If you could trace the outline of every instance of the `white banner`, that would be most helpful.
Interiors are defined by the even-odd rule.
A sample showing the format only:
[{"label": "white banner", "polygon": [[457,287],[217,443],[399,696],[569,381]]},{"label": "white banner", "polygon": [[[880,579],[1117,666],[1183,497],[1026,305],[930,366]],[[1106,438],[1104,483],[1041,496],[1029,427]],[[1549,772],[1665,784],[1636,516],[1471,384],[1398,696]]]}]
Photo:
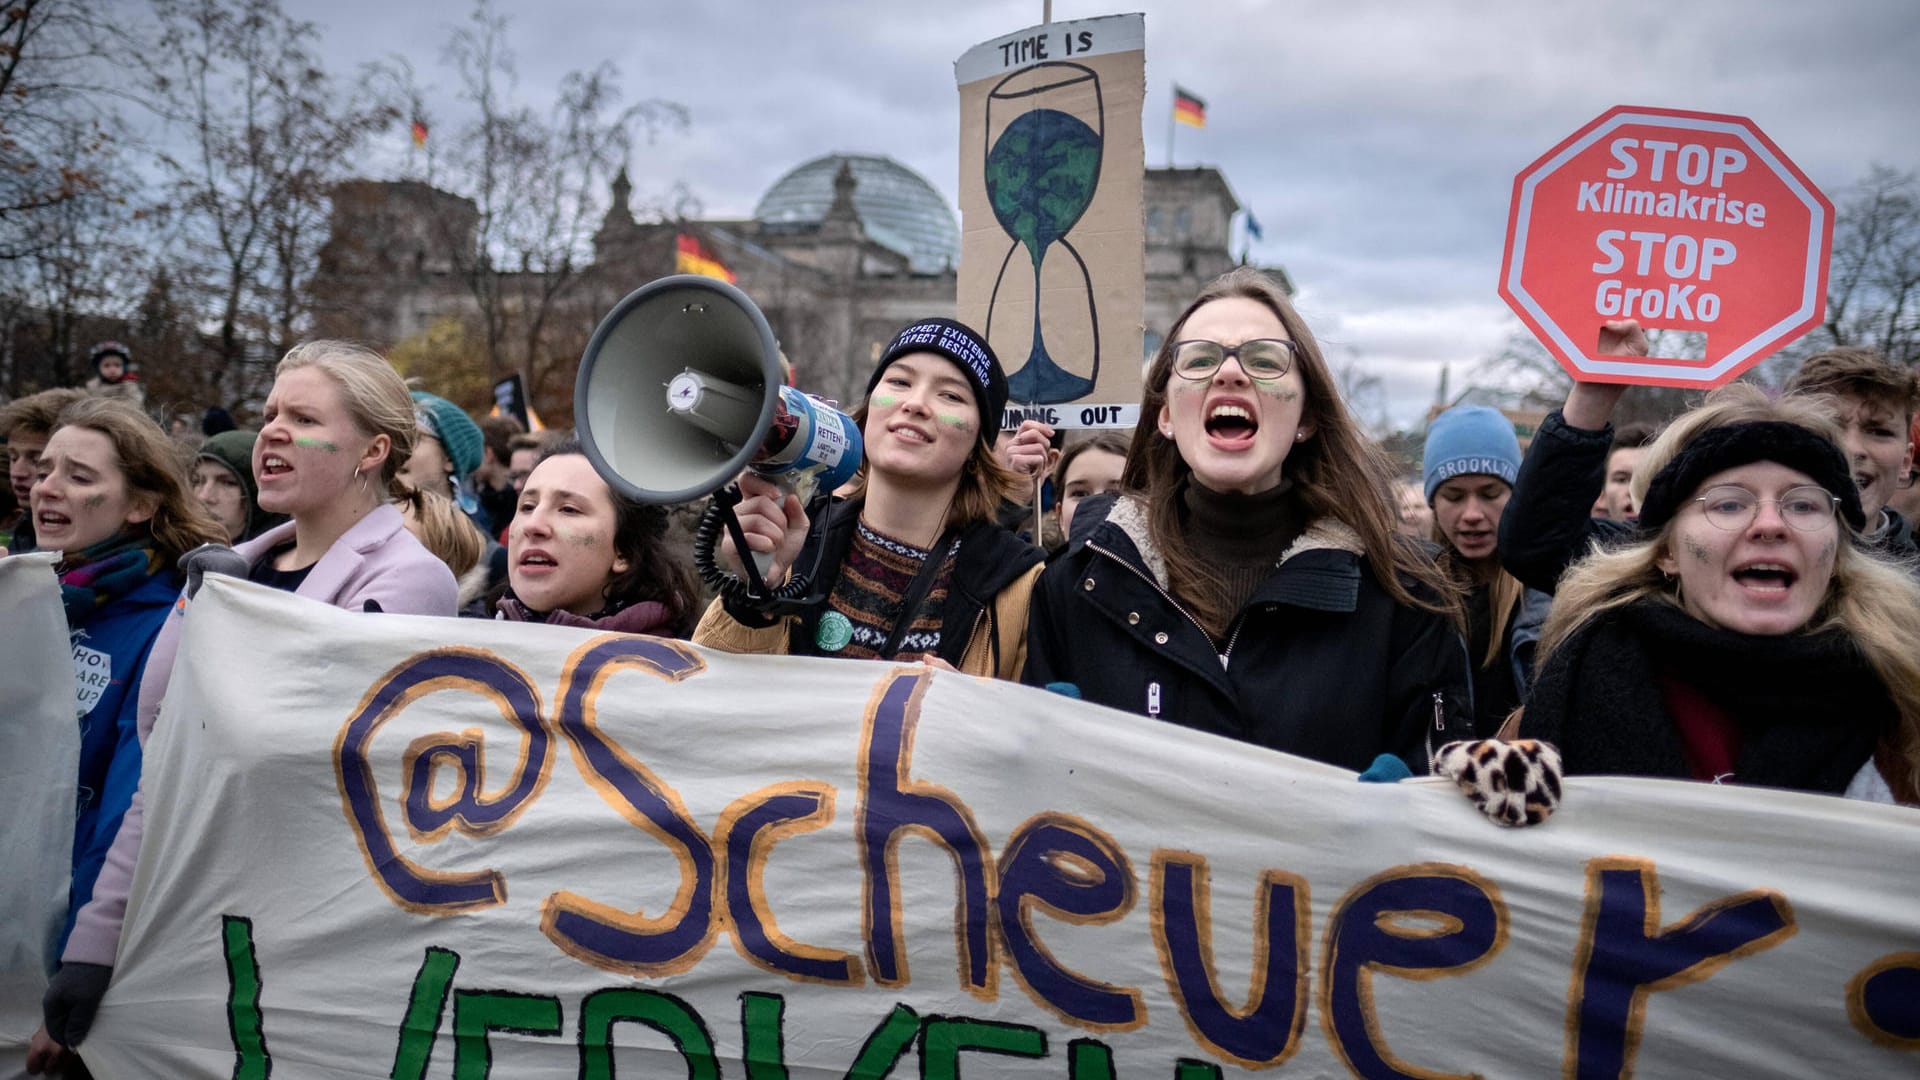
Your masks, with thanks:
[{"label": "white banner", "polygon": [[41,1005],[55,945],[67,911],[77,799],[77,774],[80,745],[73,657],[52,553],[0,557],[0,822],[0,1080],[24,1076],[28,1039],[41,1022]]},{"label": "white banner", "polygon": [[146,753],[147,831],[114,982],[84,1053],[98,1076],[614,1077],[1046,1077],[1199,1079],[1280,1064],[1282,1076],[1710,1076],[1911,1074],[1919,1065],[1920,813],[1829,798],[1650,780],[1571,781],[1562,812],[1540,828],[1500,830],[1443,781],[1364,786],[1349,773],[1024,688],[909,666],[719,655],[669,641],[516,624],[354,614],[221,578],[196,600],[160,728]]}]

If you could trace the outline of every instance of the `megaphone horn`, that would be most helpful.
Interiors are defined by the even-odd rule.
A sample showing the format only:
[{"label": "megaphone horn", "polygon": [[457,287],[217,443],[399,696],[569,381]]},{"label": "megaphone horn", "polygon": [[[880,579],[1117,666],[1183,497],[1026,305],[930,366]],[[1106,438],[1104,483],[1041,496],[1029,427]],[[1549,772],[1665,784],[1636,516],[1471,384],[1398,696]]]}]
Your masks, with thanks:
[{"label": "megaphone horn", "polygon": [[710,495],[748,468],[799,489],[814,483],[829,493],[852,477],[860,464],[862,447],[858,428],[840,411],[783,384],[779,349],[763,313],[740,289],[716,279],[680,274],[656,280],[625,296],[599,323],[583,355],[576,383],[575,415],[579,438],[589,459],[610,485],[626,496],[648,503],[682,503]]}]

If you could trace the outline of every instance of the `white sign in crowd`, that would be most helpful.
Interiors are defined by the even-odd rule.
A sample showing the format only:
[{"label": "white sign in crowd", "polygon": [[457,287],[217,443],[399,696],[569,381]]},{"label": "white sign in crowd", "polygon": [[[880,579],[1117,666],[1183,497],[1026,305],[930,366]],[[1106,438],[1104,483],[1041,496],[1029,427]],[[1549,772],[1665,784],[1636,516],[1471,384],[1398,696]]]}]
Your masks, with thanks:
[{"label": "white sign in crowd", "polygon": [[[911,666],[720,655],[670,641],[524,624],[353,614],[230,579],[211,579],[190,607],[184,649],[145,766],[147,829],[113,982],[84,1053],[96,1076],[633,1077],[1212,1077],[1277,1066],[1282,1076],[1909,1076],[1920,1064],[1920,904],[1913,887],[1920,842],[1914,811],[1824,797],[1652,780],[1570,780],[1561,812],[1536,829],[1498,829],[1444,781],[1360,784],[1353,774],[1030,689]],[[4,1036],[17,1063],[43,979],[47,883],[65,879],[58,813],[10,817],[0,881],[28,919],[6,919]],[[8,667],[5,781],[10,812],[73,794],[55,753],[15,756],[21,747],[70,743],[72,675],[44,657]],[[46,573],[0,576],[0,633],[9,658],[47,651],[49,586]]]}]

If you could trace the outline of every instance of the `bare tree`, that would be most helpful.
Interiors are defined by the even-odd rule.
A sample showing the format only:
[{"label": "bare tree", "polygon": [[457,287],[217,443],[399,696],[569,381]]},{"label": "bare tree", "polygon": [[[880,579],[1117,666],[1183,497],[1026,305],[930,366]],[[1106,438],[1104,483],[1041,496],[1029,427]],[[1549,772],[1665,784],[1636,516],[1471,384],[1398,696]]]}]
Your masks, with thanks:
[{"label": "bare tree", "polygon": [[496,14],[488,0],[478,0],[467,25],[454,31],[444,51],[462,81],[460,96],[476,113],[445,158],[452,175],[449,182],[470,192],[479,213],[472,239],[445,232],[460,274],[476,302],[490,380],[517,368],[526,370],[532,392],[539,393],[577,354],[556,353],[549,340],[551,323],[585,264],[596,211],[613,173],[625,162],[636,129],[650,142],[661,132],[687,127],[686,107],[657,98],[622,107],[617,70],[609,63],[564,77],[552,112],[545,117],[512,100],[516,84],[514,56],[507,42],[508,17]]},{"label": "bare tree", "polygon": [[1920,362],[1920,177],[1875,164],[1836,210],[1833,258],[1830,264],[1827,319],[1821,331],[1827,338],[1820,347],[1844,345],[1872,347],[1898,362]]},{"label": "bare tree", "polygon": [[160,158],[171,175],[177,208],[196,225],[191,234],[208,263],[205,279],[215,296],[209,318],[219,326],[218,354],[207,370],[208,390],[218,398],[248,393],[264,366],[263,357],[295,338],[305,308],[301,287],[326,216],[325,193],[357,145],[398,115],[393,106],[340,93],[313,53],[315,26],[286,16],[276,0],[154,0],[162,28],[156,107],[186,131],[187,152]]},{"label": "bare tree", "polygon": [[108,159],[124,130],[112,107],[115,96],[103,76],[116,43],[123,43],[118,22],[98,6],[79,0],[11,0],[0,9],[0,262],[30,256],[59,231],[36,226],[37,215],[98,192],[107,175]]}]

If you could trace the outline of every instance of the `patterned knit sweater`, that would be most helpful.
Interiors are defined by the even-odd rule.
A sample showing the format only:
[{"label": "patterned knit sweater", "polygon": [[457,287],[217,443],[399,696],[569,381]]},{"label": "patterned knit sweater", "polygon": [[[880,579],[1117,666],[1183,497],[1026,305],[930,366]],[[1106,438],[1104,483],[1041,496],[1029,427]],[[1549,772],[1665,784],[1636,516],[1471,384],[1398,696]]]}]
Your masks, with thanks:
[{"label": "patterned knit sweater", "polygon": [[[817,644],[825,655],[863,659],[878,658],[901,613],[914,578],[929,555],[928,551],[882,535],[859,522],[849,548],[818,629]],[[956,541],[944,554],[941,567],[902,640],[898,655],[906,658],[935,652],[940,644],[940,612],[944,606],[958,546]]]}]

